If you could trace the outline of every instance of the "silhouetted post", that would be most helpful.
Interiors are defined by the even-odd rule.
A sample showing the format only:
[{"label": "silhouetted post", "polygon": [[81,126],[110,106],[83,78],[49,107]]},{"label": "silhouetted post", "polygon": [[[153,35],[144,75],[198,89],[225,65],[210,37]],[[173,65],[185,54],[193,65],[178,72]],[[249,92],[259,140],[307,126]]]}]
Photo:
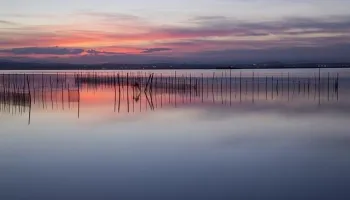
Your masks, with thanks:
[{"label": "silhouetted post", "polygon": [[328,102],[330,99],[330,91],[329,93],[330,87],[330,72],[328,72],[327,81],[327,92]]},{"label": "silhouetted post", "polygon": [[219,80],[219,76],[216,75],[215,78],[215,85],[216,83],[215,87],[216,85],[215,90],[219,96],[220,90],[220,85]]},{"label": "silhouetted post", "polygon": [[32,76],[33,82],[33,91],[34,95],[33,93],[34,97],[34,105],[36,102],[36,97],[35,84],[35,76],[33,72]]},{"label": "silhouetted post", "polygon": [[287,80],[287,86],[288,98],[288,102],[290,99],[290,74],[288,71],[288,73],[287,77],[288,75]]},{"label": "silhouetted post", "polygon": [[162,86],[160,90],[162,91],[160,91],[161,97],[160,96],[161,100],[160,98],[161,103],[161,107],[163,107],[163,94],[164,90],[163,85],[164,85],[163,82],[163,76],[161,72],[160,76],[160,80],[161,86]]},{"label": "silhouetted post", "polygon": [[225,86],[224,90],[225,98],[225,105],[227,103],[226,99],[227,99],[228,83],[227,72],[226,70],[224,76],[225,80],[224,78],[225,82]]},{"label": "silhouetted post", "polygon": [[339,73],[337,73],[336,84],[336,88],[335,86],[337,97],[337,102],[339,99]]},{"label": "silhouetted post", "polygon": [[121,97],[121,85],[120,76],[118,72],[117,76],[118,82],[118,91],[119,89],[118,94],[119,94],[118,97],[118,114],[120,111]]},{"label": "silhouetted post", "polygon": [[[169,92],[168,91],[168,80],[166,76],[166,74],[164,78],[165,80],[165,93]],[[165,96],[165,98],[166,98],[166,97]]]},{"label": "silhouetted post", "polygon": [[268,76],[266,76],[265,79],[265,87],[266,97],[266,101],[268,98]]},{"label": "silhouetted post", "polygon": [[24,72],[23,75],[23,81],[22,79],[23,83],[23,93],[27,92],[26,91],[25,88],[26,90],[26,78],[25,80],[26,76]]},{"label": "silhouetted post", "polygon": [[55,93],[55,100],[56,106],[58,109],[58,92],[57,92],[59,88],[59,75],[57,71],[56,76],[56,84],[55,88],[57,91]]},{"label": "silhouetted post", "polygon": [[[158,90],[157,85],[158,87],[158,83],[157,79],[158,81],[157,77],[154,82],[153,84],[153,74],[152,72],[152,81],[151,88],[154,86],[152,85],[154,84],[156,88],[155,89],[155,93],[157,93],[157,88]],[[152,99],[153,94],[152,96],[152,91],[151,90],[153,89],[150,90],[149,94],[152,100],[153,98]],[[156,108],[157,106],[157,97],[156,99]],[[162,86],[160,83],[160,88]]]},{"label": "silhouetted post", "polygon": [[279,78],[277,76],[277,80],[275,81],[277,81],[276,88],[276,93],[278,97],[279,95]]},{"label": "silhouetted post", "polygon": [[116,78],[115,73],[114,71],[113,79],[114,93],[114,112],[116,112],[116,103],[117,95],[116,82]]},{"label": "silhouetted post", "polygon": [[221,84],[220,87],[221,94],[222,104],[224,103],[223,92],[223,75],[224,77],[223,73],[222,71],[220,83]]},{"label": "silhouetted post", "polygon": [[70,111],[71,98],[70,93],[71,95],[70,90],[70,85],[67,86],[67,92],[68,104],[68,108]]},{"label": "silhouetted post", "polygon": [[[171,71],[168,77],[169,85],[168,100],[170,105],[171,100],[171,96],[173,92],[174,85],[172,83],[172,76]],[[152,97],[152,95],[150,99],[154,99]]]},{"label": "silhouetted post", "polygon": [[204,101],[204,76],[202,72],[201,76],[202,80],[201,78],[201,92],[202,104]]},{"label": "silhouetted post", "polygon": [[308,77],[308,99],[310,96],[310,86],[311,82],[310,77]]},{"label": "silhouetted post", "polygon": [[97,84],[97,76],[96,72],[93,72],[93,81],[95,87]]},{"label": "silhouetted post", "polygon": [[[169,74],[168,79],[168,83],[169,81],[168,87],[169,85],[168,94],[168,101],[170,105],[171,99],[171,93],[172,91],[171,78]],[[152,81],[153,79],[153,73],[152,75]],[[151,101],[152,99],[152,94],[151,96]],[[191,86],[190,89],[191,91]]]},{"label": "silhouetted post", "polygon": [[296,90],[296,86],[297,82],[296,83],[297,78],[295,77],[293,78],[292,79],[292,87],[293,85],[292,92],[292,98],[294,95]]},{"label": "silhouetted post", "polygon": [[282,98],[284,95],[284,82],[285,80],[283,72],[281,74],[281,92]]},{"label": "silhouetted post", "polygon": [[271,84],[271,98],[274,99],[274,78],[272,75],[271,80],[272,83]]},{"label": "silhouetted post", "polygon": [[[177,94],[179,93],[178,86],[179,84],[178,83],[177,72],[175,71],[174,81],[175,93],[174,95],[175,107],[177,107]],[[202,91],[203,89],[203,79],[202,81]],[[202,92],[202,100],[203,98],[203,90]],[[203,73],[202,76],[203,78]]]},{"label": "silhouetted post", "polygon": [[43,72],[41,78],[42,76],[42,83],[41,81],[42,87],[41,86],[42,89],[42,101],[43,109],[45,107],[44,102],[44,79]]},{"label": "silhouetted post", "polygon": [[187,100],[187,95],[188,95],[185,89],[186,89],[185,86],[186,83],[187,85],[187,74],[186,72],[184,76],[183,74],[183,78],[181,87],[183,94],[183,102],[184,104]]},{"label": "silhouetted post", "polygon": [[215,72],[213,72],[212,86],[213,100],[213,102],[215,102],[215,98],[214,87],[215,76]]},{"label": "silhouetted post", "polygon": [[248,77],[246,77],[245,82],[246,87],[245,88],[245,93],[247,99],[248,89]]},{"label": "silhouetted post", "polygon": [[135,95],[135,85],[136,83],[135,76],[132,72],[132,85],[131,83],[132,89],[132,100],[133,112],[135,112],[135,103],[134,99]]},{"label": "silhouetted post", "polygon": [[237,82],[237,77],[235,74],[234,78],[235,90],[235,99],[237,97],[238,89],[238,82],[237,84],[238,80]]},{"label": "silhouetted post", "polygon": [[126,78],[126,82],[127,96],[126,94],[127,98],[127,108],[128,114],[130,110],[129,105],[130,105],[129,98],[129,74],[128,72]]},{"label": "silhouetted post", "polygon": [[[80,117],[80,83],[78,80],[78,120]],[[79,72],[77,76],[78,78],[79,81]]]},{"label": "silhouetted post", "polygon": [[319,68],[318,85],[319,83],[318,89],[319,103],[320,105],[321,101],[321,69]]},{"label": "silhouetted post", "polygon": [[67,73],[65,71],[65,78],[64,76],[65,83],[65,87],[67,87]]},{"label": "silhouetted post", "polygon": [[13,77],[12,74],[9,74],[8,76],[9,84],[8,82],[9,88],[8,89],[10,93],[13,89],[11,88],[14,87],[12,77]]},{"label": "silhouetted post", "polygon": [[[29,96],[31,97],[30,83],[30,81],[28,76],[27,74],[26,78],[28,89]],[[30,99],[31,99],[31,98],[30,97]]]},{"label": "silhouetted post", "polygon": [[50,76],[50,94],[51,100],[52,108],[53,110],[53,92],[52,79],[51,74]]},{"label": "silhouetted post", "polygon": [[190,75],[189,79],[190,77],[190,89],[189,87],[190,91],[190,103],[192,100],[192,77],[190,73],[189,77]]},{"label": "silhouetted post", "polygon": [[259,72],[257,76],[257,80],[258,94],[258,100],[260,100],[260,77]]},{"label": "silhouetted post", "polygon": [[232,70],[231,68],[230,70],[230,76],[229,80],[230,78],[229,84],[230,82],[230,106],[232,103],[232,72],[231,74]]},{"label": "silhouetted post", "polygon": [[254,103],[255,88],[255,73],[253,70],[252,75],[252,102]]},{"label": "silhouetted post", "polygon": [[206,86],[207,90],[207,100],[209,97],[209,77],[206,77],[206,84],[207,88]]},{"label": "silhouetted post", "polygon": [[239,87],[240,91],[240,103],[242,100],[242,71],[240,71],[239,85],[240,89]]},{"label": "silhouetted post", "polygon": [[64,84],[65,83],[61,82],[61,86],[62,96],[62,108],[64,111]]},{"label": "silhouetted post", "polygon": [[13,81],[14,91],[17,92],[17,87],[18,89],[17,84],[17,79],[16,81],[17,77],[17,74],[13,74]]},{"label": "silhouetted post", "polygon": [[316,100],[317,86],[317,77],[315,72],[314,77],[314,89],[315,87],[314,96],[314,100]]}]

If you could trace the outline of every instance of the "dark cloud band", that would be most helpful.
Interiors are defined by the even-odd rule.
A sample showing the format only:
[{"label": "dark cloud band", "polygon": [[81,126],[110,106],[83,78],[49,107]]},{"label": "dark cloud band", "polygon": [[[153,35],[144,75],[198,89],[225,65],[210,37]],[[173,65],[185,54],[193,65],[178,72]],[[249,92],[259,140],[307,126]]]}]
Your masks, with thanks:
[{"label": "dark cloud band", "polygon": [[17,48],[0,50],[0,52],[5,53],[9,53],[17,55],[30,55],[34,54],[47,55],[78,55],[84,52],[84,49],[78,49],[63,48],[57,47],[27,47],[23,48]]},{"label": "dark cloud band", "polygon": [[166,51],[170,51],[173,49],[169,48],[147,48],[149,49],[145,49],[140,53],[152,53]]}]

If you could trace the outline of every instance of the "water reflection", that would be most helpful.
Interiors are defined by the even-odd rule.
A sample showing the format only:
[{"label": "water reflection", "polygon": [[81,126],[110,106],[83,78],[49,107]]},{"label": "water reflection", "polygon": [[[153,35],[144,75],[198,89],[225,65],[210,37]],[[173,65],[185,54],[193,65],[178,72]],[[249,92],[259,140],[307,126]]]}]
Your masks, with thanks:
[{"label": "water reflection", "polygon": [[31,124],[31,116],[41,111],[54,112],[60,111],[74,113],[79,118],[93,109],[95,113],[103,115],[102,110],[112,111],[121,115],[133,114],[170,108],[187,107],[201,107],[211,109],[221,107],[219,113],[265,110],[275,111],[279,110],[284,113],[335,110],[347,113],[349,106],[349,81],[345,78],[339,79],[339,74],[329,73],[325,76],[298,77],[287,74],[279,76],[256,76],[254,72],[250,76],[242,76],[242,72],[233,77],[231,71],[207,75],[183,74],[177,75],[176,72],[171,76],[161,74],[123,73],[108,73],[38,74],[2,74],[1,78],[0,109],[1,114],[20,115],[28,115],[28,124]]},{"label": "water reflection", "polygon": [[[108,200],[121,199],[273,199],[349,199],[350,172],[349,95],[349,79],[341,75],[338,80],[337,72],[331,73],[328,80],[327,73],[320,77],[313,73],[309,76],[297,76],[287,73],[264,76],[255,74],[245,74],[216,71],[202,74],[168,72],[163,74],[125,73],[112,73],[23,74],[0,76],[1,109],[0,152],[0,199],[104,199]],[[25,125],[29,118],[30,126]]]}]

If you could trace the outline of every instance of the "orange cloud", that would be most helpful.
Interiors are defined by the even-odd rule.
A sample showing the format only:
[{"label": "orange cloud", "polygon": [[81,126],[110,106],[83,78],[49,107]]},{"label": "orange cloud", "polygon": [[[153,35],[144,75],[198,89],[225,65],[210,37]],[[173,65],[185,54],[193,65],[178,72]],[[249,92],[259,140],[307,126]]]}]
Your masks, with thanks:
[{"label": "orange cloud", "polygon": [[[105,55],[122,54],[139,55],[143,53],[150,53],[160,55],[182,56],[189,52],[219,51],[243,49],[263,49],[287,47],[324,46],[349,42],[350,21],[346,19],[339,20],[331,23],[326,20],[308,20],[298,19],[281,21],[256,23],[244,22],[237,22],[233,20],[218,17],[212,18],[201,18],[180,26],[170,25],[161,26],[146,22],[138,17],[118,14],[87,13],[81,23],[73,24],[29,26],[20,26],[9,29],[1,29],[0,34],[0,45],[2,49],[26,48],[33,47],[44,48],[57,46],[62,47],[83,49],[83,53],[71,55],[42,53],[25,54],[30,57],[46,57],[53,56],[60,57],[94,55]],[[19,55],[9,50],[0,52],[0,56],[17,56]]]}]

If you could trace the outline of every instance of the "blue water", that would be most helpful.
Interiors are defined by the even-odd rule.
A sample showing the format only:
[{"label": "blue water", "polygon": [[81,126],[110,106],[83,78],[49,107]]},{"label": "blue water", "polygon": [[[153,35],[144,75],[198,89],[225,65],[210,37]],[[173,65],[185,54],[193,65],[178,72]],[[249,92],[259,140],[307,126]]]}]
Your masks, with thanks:
[{"label": "blue water", "polygon": [[[336,93],[331,82],[328,90],[326,77],[320,89],[311,84],[309,91],[302,83],[299,90],[298,81],[291,83],[288,93],[287,84],[280,86],[277,93],[276,85],[266,87],[263,76],[259,82],[255,79],[254,90],[250,82],[246,86],[243,80],[241,92],[234,86],[227,86],[225,80],[221,89],[221,71],[216,71],[218,78],[214,87],[202,87],[203,91],[174,91],[154,88],[151,94],[142,90],[139,101],[134,99],[137,93],[134,88],[125,86],[120,88],[112,86],[83,84],[78,87],[69,77],[66,85],[59,84],[50,91],[49,81],[44,81],[44,90],[40,87],[41,73],[37,74],[35,104],[33,95],[30,105],[14,105],[3,101],[0,106],[0,199],[8,200],[85,199],[123,200],[144,199],[211,199],[215,200],[238,199],[286,199],[301,200],[318,199],[350,199],[350,123],[350,103],[349,82],[347,76],[340,72],[340,89]],[[79,88],[79,101],[75,97],[77,88]],[[333,78],[338,71],[332,71]],[[305,74],[301,80],[308,80]],[[196,73],[200,79],[202,72]],[[247,72],[246,80],[251,80]]]}]

